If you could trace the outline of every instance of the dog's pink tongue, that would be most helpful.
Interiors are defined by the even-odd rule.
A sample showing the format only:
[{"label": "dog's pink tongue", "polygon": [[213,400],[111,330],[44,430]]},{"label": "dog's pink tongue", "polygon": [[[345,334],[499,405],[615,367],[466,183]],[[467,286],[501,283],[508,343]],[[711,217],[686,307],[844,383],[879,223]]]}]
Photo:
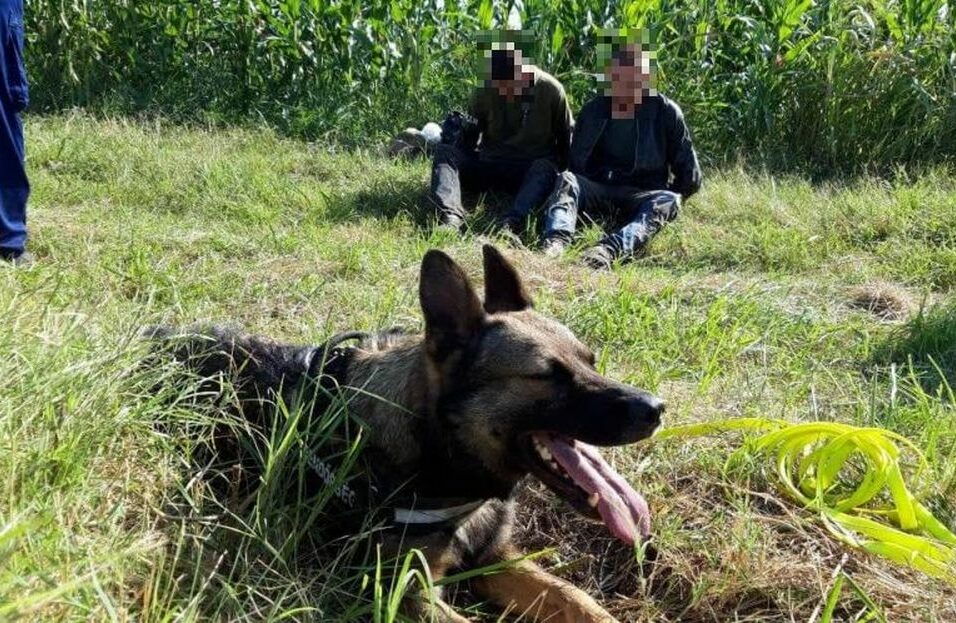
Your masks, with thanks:
[{"label": "dog's pink tongue", "polygon": [[605,461],[596,448],[578,441],[543,434],[540,439],[546,446],[554,458],[571,477],[575,483],[591,495],[597,493],[600,497],[597,508],[604,522],[614,536],[630,544],[635,543],[639,537],[647,537],[650,532],[650,512],[646,500],[638,493]]}]

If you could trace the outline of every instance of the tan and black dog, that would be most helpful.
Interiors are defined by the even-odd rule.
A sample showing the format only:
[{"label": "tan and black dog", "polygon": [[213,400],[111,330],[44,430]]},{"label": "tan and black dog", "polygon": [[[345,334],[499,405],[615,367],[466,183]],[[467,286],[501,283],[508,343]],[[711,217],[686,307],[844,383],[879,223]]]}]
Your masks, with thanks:
[{"label": "tan and black dog", "polygon": [[[424,552],[433,578],[521,557],[510,536],[514,515],[513,491],[523,477],[531,473],[582,514],[604,522],[611,533],[631,546],[649,533],[649,513],[645,501],[601,457],[595,447],[629,444],[651,435],[661,422],[663,402],[647,393],[606,378],[594,370],[594,354],[562,324],[535,311],[516,270],[492,247],[484,246],[485,299],[482,304],[462,269],[442,251],[428,251],[420,268],[420,301],[425,321],[424,336],[391,331],[379,334],[346,334],[321,347],[291,346],[219,330],[191,333],[159,328],[151,332],[204,376],[231,375],[245,416],[256,427],[266,426],[269,405],[279,397],[290,403],[308,387],[347,394],[348,410],[362,430],[361,458],[348,481],[335,476],[342,457],[318,456],[309,463],[314,481],[329,489],[344,512],[333,514],[340,523],[353,516],[357,526],[372,513],[379,513],[388,529],[379,531],[386,550],[395,555],[414,547]],[[529,620],[566,621],[614,621],[587,593],[525,561],[470,581],[473,592]],[[466,621],[438,597],[407,600],[413,617],[450,621]],[[328,409],[330,402],[320,400],[317,409]],[[354,346],[341,346],[349,339],[359,340]]]}]

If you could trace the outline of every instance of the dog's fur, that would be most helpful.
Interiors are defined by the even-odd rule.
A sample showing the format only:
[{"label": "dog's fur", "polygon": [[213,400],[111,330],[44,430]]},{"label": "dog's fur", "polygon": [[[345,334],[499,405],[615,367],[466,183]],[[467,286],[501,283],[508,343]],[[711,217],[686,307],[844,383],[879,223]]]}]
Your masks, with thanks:
[{"label": "dog's fur", "polygon": [[[533,473],[581,512],[594,515],[583,498],[547,472],[531,448],[530,432],[549,431],[596,445],[619,445],[647,437],[658,426],[663,406],[655,397],[606,378],[595,371],[593,353],[563,325],[533,310],[531,301],[514,268],[491,246],[484,247],[485,299],[482,304],[461,268],[442,252],[428,251],[421,265],[420,300],[425,320],[425,336],[392,332],[368,337],[351,351],[337,379],[345,388],[361,388],[349,396],[349,410],[362,422],[367,463],[379,489],[424,497],[483,500],[478,509],[419,536],[384,532],[385,550],[396,555],[412,547],[424,551],[433,579],[451,572],[519,558],[510,536],[514,510],[510,496],[524,475]],[[206,356],[190,359],[202,375],[233,371],[237,388],[254,424],[262,425],[261,397],[286,395],[308,381],[308,349],[220,331],[212,331],[187,351],[203,350]],[[612,617],[583,591],[527,562],[519,562],[503,571],[471,580],[474,593],[538,621],[613,621]],[[409,600],[408,608],[421,608],[414,615],[452,621],[465,620],[438,598]],[[176,332],[154,331],[155,339],[168,339]]]}]

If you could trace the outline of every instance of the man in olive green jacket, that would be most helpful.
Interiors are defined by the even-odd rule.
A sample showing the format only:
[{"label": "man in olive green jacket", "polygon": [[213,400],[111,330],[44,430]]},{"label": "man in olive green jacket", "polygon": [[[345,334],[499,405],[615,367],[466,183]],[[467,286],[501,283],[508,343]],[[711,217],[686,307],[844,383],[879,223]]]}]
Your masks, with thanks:
[{"label": "man in olive green jacket", "polygon": [[451,137],[443,135],[443,144],[436,147],[433,161],[430,195],[442,224],[457,230],[463,226],[466,213],[461,200],[461,186],[474,190],[500,189],[516,194],[514,204],[499,220],[499,226],[512,229],[520,225],[530,212],[542,203],[553,187],[558,173],[566,165],[573,121],[563,86],[552,76],[524,60],[520,51],[510,46],[500,46],[487,54],[487,78],[470,100],[468,112],[476,121],[479,138],[476,146],[460,141],[449,143]]}]

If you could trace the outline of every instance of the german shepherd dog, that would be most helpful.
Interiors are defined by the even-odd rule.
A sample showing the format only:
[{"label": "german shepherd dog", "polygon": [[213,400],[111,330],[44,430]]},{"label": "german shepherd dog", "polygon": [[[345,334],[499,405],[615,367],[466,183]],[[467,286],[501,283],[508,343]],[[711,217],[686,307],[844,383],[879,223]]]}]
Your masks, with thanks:
[{"label": "german shepherd dog", "polygon": [[[292,346],[214,329],[201,334],[154,328],[151,337],[203,376],[232,375],[246,418],[258,427],[268,418],[269,398],[288,400],[308,382],[349,394],[348,409],[361,424],[363,438],[361,478],[342,483],[329,476],[336,469],[319,456],[312,466],[322,484],[333,485],[337,501],[362,515],[387,509],[387,527],[378,532],[385,551],[397,556],[414,547],[422,552],[434,580],[454,572],[494,565],[501,570],[471,579],[471,592],[527,619],[566,622],[614,621],[613,617],[583,591],[522,558],[511,539],[516,484],[531,473],[581,514],[604,523],[612,534],[631,546],[649,534],[649,511],[643,498],[602,458],[595,446],[629,445],[654,433],[665,407],[659,398],[602,376],[595,370],[593,353],[559,322],[536,312],[515,269],[493,246],[483,247],[485,298],[482,304],[463,270],[444,253],[433,249],[425,254],[420,271],[420,302],[426,324],[423,337],[393,331],[374,335],[348,334],[323,347]],[[406,597],[406,613],[415,619],[467,621],[436,595]],[[357,345],[343,349],[340,343],[358,337]]]}]

